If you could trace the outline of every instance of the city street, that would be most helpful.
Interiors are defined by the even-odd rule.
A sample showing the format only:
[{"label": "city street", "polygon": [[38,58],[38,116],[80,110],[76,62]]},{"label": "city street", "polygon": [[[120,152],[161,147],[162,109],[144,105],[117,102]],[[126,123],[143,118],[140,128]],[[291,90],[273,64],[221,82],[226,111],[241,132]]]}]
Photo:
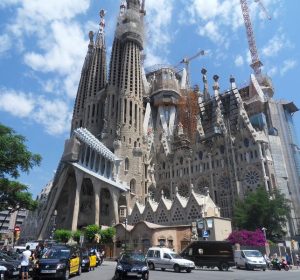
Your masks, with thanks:
[{"label": "city street", "polygon": [[[154,271],[150,271],[150,275],[149,279],[154,280],[180,280],[184,279],[189,280],[197,280],[201,279],[208,280],[270,280],[268,279],[277,280],[282,280],[280,279],[291,280],[300,279],[300,269],[296,270],[296,269],[288,271],[289,272],[283,271],[249,271],[232,269],[227,272],[221,272],[217,270],[196,270],[189,274],[185,272],[180,273],[176,273],[172,271],[167,271],[163,272],[158,270]],[[86,273],[82,273],[81,277],[72,277],[71,279],[78,280],[76,279],[96,280],[100,279],[103,280],[112,280],[116,263],[112,262],[105,261],[101,267],[97,268],[93,271]]]}]

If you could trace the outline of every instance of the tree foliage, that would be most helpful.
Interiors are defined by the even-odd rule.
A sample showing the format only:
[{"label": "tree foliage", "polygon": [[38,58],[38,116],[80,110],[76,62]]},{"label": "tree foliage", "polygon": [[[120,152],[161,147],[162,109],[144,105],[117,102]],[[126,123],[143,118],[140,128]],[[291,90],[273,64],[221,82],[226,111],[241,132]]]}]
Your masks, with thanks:
[{"label": "tree foliage", "polygon": [[58,242],[67,243],[70,239],[72,236],[72,232],[68,230],[64,229],[57,229],[54,233],[54,240],[56,240]]},{"label": "tree foliage", "polygon": [[113,227],[109,227],[106,229],[101,229],[100,231],[101,239],[101,243],[106,244],[112,243],[113,239],[113,238],[116,234],[116,229]]},{"label": "tree foliage", "polygon": [[264,233],[259,229],[255,230],[257,231],[250,231],[244,230],[238,231],[234,231],[229,235],[228,240],[231,244],[238,244],[246,246],[264,246],[266,242],[264,235]]},{"label": "tree foliage", "polygon": [[28,186],[11,179],[16,179],[20,176],[20,172],[24,172],[28,173],[34,166],[39,165],[41,161],[41,155],[31,153],[27,148],[25,144],[26,139],[21,135],[16,134],[14,130],[1,124],[0,125],[0,211],[10,209],[10,213],[20,209],[34,210],[37,206],[37,202],[34,201],[30,192],[28,192]]},{"label": "tree foliage", "polygon": [[78,230],[74,232],[72,232],[72,236],[73,240],[77,242],[78,244],[80,241],[80,236],[83,235],[82,231]]},{"label": "tree foliage", "polygon": [[91,224],[93,225],[89,225],[86,227],[84,232],[86,240],[90,242],[93,242],[95,237],[95,234],[100,234],[100,226],[95,224]]},{"label": "tree foliage", "polygon": [[266,233],[268,238],[271,240],[280,240],[286,233],[284,229],[287,221],[287,217],[290,212],[289,201],[277,190],[271,193],[267,192],[265,189],[260,187],[254,192],[248,192],[244,200],[238,200],[235,205],[233,222],[235,226],[240,229],[253,230],[260,229],[264,227],[267,229]]}]

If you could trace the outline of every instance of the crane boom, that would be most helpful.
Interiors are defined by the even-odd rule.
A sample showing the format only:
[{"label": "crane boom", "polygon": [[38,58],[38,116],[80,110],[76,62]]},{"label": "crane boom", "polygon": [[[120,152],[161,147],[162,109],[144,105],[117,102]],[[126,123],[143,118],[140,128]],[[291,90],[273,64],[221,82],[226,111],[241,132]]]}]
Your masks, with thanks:
[{"label": "crane boom", "polygon": [[259,4],[266,17],[269,19],[267,20],[271,20],[271,17],[268,13],[268,12],[263,4],[260,0],[253,0]]},{"label": "crane boom", "polygon": [[248,7],[247,0],[240,0],[241,7],[244,21],[246,29],[248,43],[251,56],[252,63],[251,66],[253,69],[255,74],[257,75],[261,74],[261,66],[263,65],[259,58],[256,45],[255,40],[254,34],[250,17],[249,9]]},{"label": "crane boom", "polygon": [[190,80],[189,65],[190,61],[202,55],[205,55],[205,51],[203,50],[200,51],[196,53],[196,54],[192,56],[187,58],[188,57],[183,58],[181,62],[180,60],[180,63],[184,63],[186,66],[186,71],[187,73],[186,82],[188,89],[190,85]]}]

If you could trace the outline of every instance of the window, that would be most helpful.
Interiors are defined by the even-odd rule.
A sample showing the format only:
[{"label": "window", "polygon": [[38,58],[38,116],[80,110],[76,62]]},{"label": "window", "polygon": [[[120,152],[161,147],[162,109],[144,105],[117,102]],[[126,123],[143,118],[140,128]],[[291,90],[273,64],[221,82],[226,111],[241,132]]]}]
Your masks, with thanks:
[{"label": "window", "polygon": [[135,193],[135,189],[136,183],[135,179],[132,179],[130,182],[130,192],[134,194]]},{"label": "window", "polygon": [[156,258],[160,258],[160,251],[159,250],[155,250],[154,253],[154,257]]},{"label": "window", "polygon": [[129,160],[127,157],[125,160],[125,171],[128,171],[129,169]]}]

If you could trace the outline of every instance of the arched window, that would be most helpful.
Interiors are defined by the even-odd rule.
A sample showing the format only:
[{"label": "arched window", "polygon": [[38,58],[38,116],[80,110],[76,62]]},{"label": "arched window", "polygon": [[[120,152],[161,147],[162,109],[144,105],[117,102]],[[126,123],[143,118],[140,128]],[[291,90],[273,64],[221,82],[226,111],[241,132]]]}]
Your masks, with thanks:
[{"label": "arched window", "polygon": [[134,180],[133,178],[130,182],[130,193],[135,194],[136,184],[135,178]]},{"label": "arched window", "polygon": [[127,157],[125,160],[125,169],[124,167],[125,171],[127,171],[129,170],[129,160]]}]

